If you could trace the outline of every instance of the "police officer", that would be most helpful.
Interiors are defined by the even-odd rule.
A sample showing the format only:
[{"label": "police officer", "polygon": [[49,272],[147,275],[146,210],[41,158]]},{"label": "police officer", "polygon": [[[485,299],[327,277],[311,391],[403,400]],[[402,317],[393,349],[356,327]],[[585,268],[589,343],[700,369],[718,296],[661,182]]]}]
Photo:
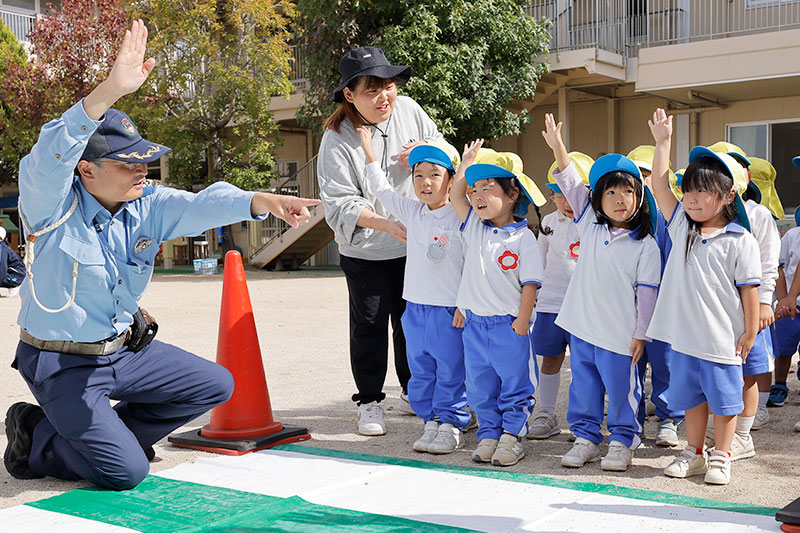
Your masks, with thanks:
[{"label": "police officer", "polygon": [[[139,89],[155,65],[154,58],[144,59],[147,31],[142,21],[135,21],[125,36],[109,76],[84,99],[43,127],[38,142],[19,165],[20,210],[28,241],[26,255],[29,277],[23,285],[20,316],[21,336],[13,366],[19,370],[39,405],[21,402],[11,406],[6,415],[7,446],[3,463],[14,478],[29,479],[49,476],[69,480],[85,479],[104,488],[130,489],[148,474],[153,443],[231,397],[233,378],[225,368],[158,340],[147,344],[153,332],[137,303],[150,281],[160,242],[243,220],[263,220],[270,212],[296,227],[310,218],[307,207],[319,201],[239,190],[228,183],[216,183],[197,194],[161,187],[145,187],[147,163],[162,157],[170,148],[142,139],[130,117],[110,108],[118,99]],[[140,327],[130,328],[137,317]],[[112,409],[109,400],[119,401]]]}]

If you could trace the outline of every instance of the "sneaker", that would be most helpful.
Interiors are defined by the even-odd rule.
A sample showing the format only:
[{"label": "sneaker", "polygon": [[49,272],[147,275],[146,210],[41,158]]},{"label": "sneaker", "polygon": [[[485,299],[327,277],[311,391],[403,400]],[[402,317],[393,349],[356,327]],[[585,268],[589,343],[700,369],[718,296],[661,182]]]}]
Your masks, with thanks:
[{"label": "sneaker", "polygon": [[788,396],[788,388],[786,384],[779,384],[777,383],[771,386],[769,398],[767,402],[767,407],[782,407],[785,403]]},{"label": "sneaker", "polygon": [[546,439],[552,436],[560,434],[561,431],[554,415],[544,411],[541,411],[529,424],[529,432],[527,436],[528,439]]},{"label": "sneaker", "polygon": [[8,443],[4,455],[4,465],[9,474],[18,479],[35,479],[45,477],[30,470],[28,463],[32,445],[32,432],[29,428],[34,427],[36,423],[45,417],[43,410],[39,406],[23,402],[14,403],[8,410],[5,419],[5,430]]},{"label": "sneaker", "polygon": [[476,413],[467,406],[465,410],[470,413],[470,419],[466,427],[461,431],[467,432],[478,427],[479,426],[477,417]]},{"label": "sneaker", "polygon": [[654,416],[656,413],[656,405],[651,401],[650,397],[648,397],[645,402],[646,412],[646,416]]},{"label": "sneaker", "polygon": [[626,471],[632,461],[633,451],[622,443],[615,440],[609,443],[608,451],[605,457],[602,458],[601,463],[601,469],[608,471]]},{"label": "sneaker", "polygon": [[369,436],[378,436],[386,434],[386,428],[384,420],[384,414],[383,407],[376,401],[365,404],[358,405],[358,430],[359,434]]},{"label": "sneaker", "polygon": [[597,445],[586,439],[577,437],[573,446],[562,458],[561,462],[562,466],[574,468],[582,467],[586,462],[594,462],[600,459],[600,451]]},{"label": "sneaker", "polygon": [[680,445],[677,434],[677,425],[675,424],[673,419],[668,418],[659,421],[655,444],[659,446],[671,447]]},{"label": "sneaker", "polygon": [[515,464],[525,456],[523,443],[520,438],[505,432],[500,438],[499,442],[495,451],[490,460],[494,466],[510,466]]},{"label": "sneaker", "polygon": [[497,439],[485,438],[480,440],[478,446],[472,456],[472,460],[476,462],[487,463],[491,462],[494,453],[498,445],[499,441]]},{"label": "sneaker", "polygon": [[570,442],[574,442],[576,441],[577,437],[572,431],[570,431],[568,437],[568,441]]},{"label": "sneaker", "polygon": [[706,454],[697,454],[694,447],[687,446],[673,461],[670,465],[665,468],[663,472],[667,477],[682,478],[686,478],[707,473],[707,461]]},{"label": "sneaker", "polygon": [[463,447],[464,441],[461,430],[448,423],[442,423],[439,427],[435,438],[428,447],[428,452],[434,454],[444,454],[451,453]]},{"label": "sneaker", "polygon": [[751,431],[759,430],[768,426],[770,421],[769,411],[764,407],[759,406],[757,411],[755,415]]},{"label": "sneaker", "polygon": [[732,461],[754,457],[756,454],[752,437],[749,433],[745,438],[738,433],[734,433],[730,448],[730,460]]},{"label": "sneaker", "polygon": [[408,395],[406,392],[402,392],[400,396],[401,403],[398,406],[398,411],[399,411],[405,414],[416,415],[415,411],[413,409],[410,405],[409,398],[408,400]]},{"label": "sneaker", "polygon": [[418,452],[428,452],[428,448],[438,434],[439,424],[436,420],[432,420],[425,423],[424,427],[424,431],[421,437],[413,443],[412,448]]},{"label": "sneaker", "polygon": [[705,483],[719,485],[727,485],[730,481],[731,459],[727,453],[715,450],[710,450],[708,458],[708,468],[704,479]]}]

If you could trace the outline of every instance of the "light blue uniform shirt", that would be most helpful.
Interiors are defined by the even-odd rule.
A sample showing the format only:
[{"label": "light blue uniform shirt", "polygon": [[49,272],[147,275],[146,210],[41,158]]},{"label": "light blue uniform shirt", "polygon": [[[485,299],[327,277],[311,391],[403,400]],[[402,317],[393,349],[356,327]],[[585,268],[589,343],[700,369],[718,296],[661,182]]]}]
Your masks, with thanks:
[{"label": "light blue uniform shirt", "polygon": [[30,154],[21,159],[19,176],[20,210],[34,233],[58,221],[69,209],[77,192],[78,207],[68,220],[56,229],[37,238],[32,269],[36,295],[42,305],[57,310],[69,301],[72,290],[74,260],[79,263],[74,304],[59,313],[44,312],[33,299],[27,279],[21,290],[22,303],[17,324],[37,339],[94,342],[117,336],[130,326],[139,301],[151,279],[155,257],[162,242],[183,236],[196,235],[209,228],[246,220],[264,220],[266,214],[254,219],[249,210],[254,193],[243,191],[227,183],[219,182],[196,194],[165,187],[145,187],[142,198],[126,203],[112,216],[83,186],[74,172],[90,137],[102,121],[94,121],[86,115],[81,100],[59,118],[45,125]]}]

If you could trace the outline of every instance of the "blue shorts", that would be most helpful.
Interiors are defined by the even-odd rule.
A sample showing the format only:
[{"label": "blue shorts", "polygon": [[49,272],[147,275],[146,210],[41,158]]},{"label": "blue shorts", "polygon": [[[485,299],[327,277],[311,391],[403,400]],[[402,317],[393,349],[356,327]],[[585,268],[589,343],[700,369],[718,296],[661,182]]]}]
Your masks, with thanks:
[{"label": "blue shorts", "polygon": [[770,329],[766,328],[758,333],[754,344],[745,361],[742,365],[742,372],[744,376],[754,376],[772,372],[774,369],[774,359],[772,338]]},{"label": "blue shorts", "polygon": [[775,355],[779,357],[788,356],[792,356],[797,351],[800,344],[800,314],[793,320],[789,318],[783,318],[774,323],[775,336],[774,334]]},{"label": "blue shorts", "polygon": [[566,348],[569,344],[570,334],[554,323],[557,317],[557,313],[551,313],[537,312],[534,324],[533,333],[533,337],[536,350],[536,354],[545,357],[551,357],[560,355],[565,353]]},{"label": "blue shorts", "polygon": [[707,402],[710,410],[717,415],[726,416],[737,415],[742,412],[744,406],[742,398],[743,378],[741,366],[717,363],[704,360],[669,349],[673,351],[671,355],[669,408],[676,410],[688,410]]}]

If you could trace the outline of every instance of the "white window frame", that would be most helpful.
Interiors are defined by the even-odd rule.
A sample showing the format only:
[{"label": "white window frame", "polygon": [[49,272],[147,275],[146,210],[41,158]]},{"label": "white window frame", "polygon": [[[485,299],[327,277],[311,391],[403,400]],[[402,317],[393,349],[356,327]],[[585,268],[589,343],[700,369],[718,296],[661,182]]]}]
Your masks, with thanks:
[{"label": "white window frame", "polygon": [[[730,129],[733,127],[767,125],[767,132],[766,141],[767,153],[765,159],[770,160],[772,159],[772,130],[771,125],[775,124],[796,122],[800,123],[800,118],[792,118],[788,119],[783,119],[767,120],[731,123],[726,123],[725,128],[725,138],[728,142],[730,138]],[[794,1],[800,1],[800,0],[791,0]]]},{"label": "white window frame", "polygon": [[745,9],[757,9],[767,7],[775,7],[786,4],[796,3],[800,0],[745,0]]},{"label": "white window frame", "polygon": [[25,9],[14,6],[6,5],[3,0],[0,0],[0,9],[8,12],[28,15],[37,14],[43,13],[43,7],[47,5],[47,0],[34,0],[35,4],[34,10]]}]

